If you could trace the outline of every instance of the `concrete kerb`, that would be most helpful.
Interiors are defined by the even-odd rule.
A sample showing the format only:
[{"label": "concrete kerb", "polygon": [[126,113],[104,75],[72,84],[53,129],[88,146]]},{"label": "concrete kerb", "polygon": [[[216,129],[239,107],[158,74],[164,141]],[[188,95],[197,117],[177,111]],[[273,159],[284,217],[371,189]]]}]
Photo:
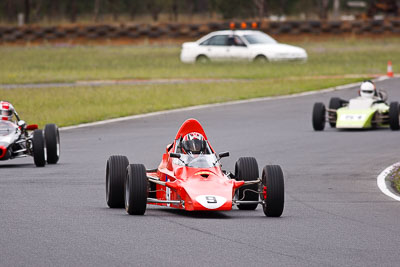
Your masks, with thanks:
[{"label": "concrete kerb", "polygon": [[391,185],[391,181],[388,178],[395,168],[397,168],[400,166],[400,162],[397,162],[388,167],[379,174],[377,178],[377,184],[379,189],[386,195],[398,201],[400,201],[400,195],[393,189]]}]

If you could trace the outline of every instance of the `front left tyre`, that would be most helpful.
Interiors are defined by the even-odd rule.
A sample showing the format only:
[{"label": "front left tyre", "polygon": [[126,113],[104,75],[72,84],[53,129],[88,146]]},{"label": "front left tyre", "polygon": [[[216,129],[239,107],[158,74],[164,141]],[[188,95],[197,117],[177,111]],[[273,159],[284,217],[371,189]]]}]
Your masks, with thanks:
[{"label": "front left tyre", "polygon": [[44,129],[44,133],[46,145],[47,157],[47,163],[51,164],[55,164],[58,162],[60,155],[60,140],[58,127],[54,124],[47,124]]},{"label": "front left tyre", "polygon": [[34,162],[37,167],[44,167],[46,163],[46,146],[43,131],[39,129],[36,129],[33,133],[32,143],[33,147],[33,154]]},{"label": "front left tyre", "polygon": [[326,112],[325,105],[322,103],[318,102],[314,104],[312,116],[312,124],[315,131],[320,131],[324,130],[325,124],[326,119],[325,118]]},{"label": "front left tyre", "polygon": [[107,161],[106,168],[106,199],[107,205],[111,208],[124,208],[124,187],[126,172],[129,162],[127,157],[119,155],[114,155],[109,157]]},{"label": "front left tyre", "polygon": [[389,123],[391,130],[399,130],[399,106],[398,102],[391,102],[389,108]]},{"label": "front left tyre", "polygon": [[284,176],[281,167],[278,165],[268,165],[264,167],[262,174],[263,196],[263,210],[265,215],[269,217],[279,217],[282,215],[284,207]]},{"label": "front left tyre", "polygon": [[141,164],[130,164],[127,169],[126,175],[125,186],[125,208],[128,214],[133,215],[142,215],[145,213],[147,205],[148,189],[148,183],[145,166]]}]

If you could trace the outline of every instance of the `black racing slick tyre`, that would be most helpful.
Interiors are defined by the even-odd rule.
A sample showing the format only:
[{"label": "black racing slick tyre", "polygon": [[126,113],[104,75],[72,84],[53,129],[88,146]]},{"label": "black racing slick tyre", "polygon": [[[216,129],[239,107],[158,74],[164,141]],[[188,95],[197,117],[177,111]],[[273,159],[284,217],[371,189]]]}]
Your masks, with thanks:
[{"label": "black racing slick tyre", "polygon": [[312,118],[312,124],[315,131],[320,131],[324,130],[325,124],[325,120],[326,112],[325,105],[322,103],[319,102],[314,104]]},{"label": "black racing slick tyre", "polygon": [[[239,181],[250,181],[255,180],[259,178],[259,173],[258,164],[255,158],[251,157],[242,157],[238,159],[235,165],[235,179]],[[249,185],[243,186],[238,189],[238,200],[243,201],[258,201],[259,199],[258,188],[258,184]],[[255,204],[239,204],[237,205],[240,210],[255,210],[259,204]]]},{"label": "black racing slick tyre", "polygon": [[[340,98],[334,97],[330,99],[329,105],[329,109],[336,110],[342,107],[342,100]],[[335,115],[333,118],[335,120],[329,120],[329,123],[332,128],[335,128],[336,126],[336,121],[337,119]]]},{"label": "black racing slick tyre", "polygon": [[46,163],[46,152],[45,141],[43,133],[43,131],[39,129],[36,129],[33,133],[32,143],[33,147],[33,154],[34,162],[37,167],[44,167]]},{"label": "black racing slick tyre", "polygon": [[130,164],[127,169],[125,184],[125,208],[128,214],[133,215],[142,215],[145,213],[147,205],[148,183],[145,166],[141,164]]},{"label": "black racing slick tyre", "polygon": [[124,208],[124,187],[126,172],[127,168],[129,164],[127,157],[119,155],[111,155],[107,161],[106,168],[106,199],[107,205],[111,208]]},{"label": "black racing slick tyre", "polygon": [[51,164],[55,164],[58,162],[60,155],[60,140],[58,127],[54,124],[47,124],[44,129],[44,133],[46,145],[47,157],[47,163]]},{"label": "black racing slick tyre", "polygon": [[264,199],[263,210],[265,215],[269,217],[281,217],[284,207],[284,178],[282,170],[279,165],[268,165],[264,167],[262,174],[263,192]]},{"label": "black racing slick tyre", "polygon": [[391,130],[399,130],[399,106],[398,102],[391,102],[389,108],[389,123]]}]

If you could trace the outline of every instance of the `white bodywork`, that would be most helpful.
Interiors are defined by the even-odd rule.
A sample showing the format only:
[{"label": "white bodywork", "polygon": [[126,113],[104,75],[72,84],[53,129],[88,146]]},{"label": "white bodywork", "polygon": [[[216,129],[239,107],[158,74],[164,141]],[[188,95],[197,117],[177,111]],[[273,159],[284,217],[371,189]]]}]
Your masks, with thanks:
[{"label": "white bodywork", "polygon": [[375,102],[382,99],[380,99],[375,97],[371,99],[372,98],[356,97],[358,98],[350,99],[347,108],[350,110],[363,110],[372,108],[377,110],[380,112],[384,112],[388,111],[388,105],[380,102],[378,103]]},{"label": "white bodywork", "polygon": [[[203,37],[195,42],[187,42],[183,44],[180,57],[181,61],[187,63],[194,63],[199,56],[204,56],[213,61],[220,60],[241,60],[252,61],[259,56],[264,57],[269,61],[294,60],[306,61],[308,57],[306,51],[302,48],[290,45],[278,43],[268,35],[260,31],[248,30],[227,30],[225,31],[221,31],[213,32]],[[239,42],[239,44],[230,42],[231,40],[236,38]]]},{"label": "white bodywork", "polygon": [[15,142],[19,137],[21,132],[20,131],[17,125],[9,121],[0,121],[0,145],[7,147],[11,144]]},{"label": "white bodywork", "polygon": [[348,108],[351,109],[367,109],[371,108],[374,102],[374,99],[371,99],[359,97],[357,98],[351,99],[349,102]]}]

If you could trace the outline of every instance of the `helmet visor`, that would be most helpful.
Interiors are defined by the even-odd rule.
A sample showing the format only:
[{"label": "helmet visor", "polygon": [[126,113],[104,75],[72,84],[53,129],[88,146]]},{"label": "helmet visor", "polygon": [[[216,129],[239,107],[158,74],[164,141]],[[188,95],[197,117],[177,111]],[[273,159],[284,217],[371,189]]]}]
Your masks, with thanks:
[{"label": "helmet visor", "polygon": [[4,116],[11,116],[12,115],[12,111],[10,110],[1,110],[1,115]]},{"label": "helmet visor", "polygon": [[206,148],[205,141],[203,140],[199,140],[195,139],[193,140],[183,141],[182,144],[183,149],[188,153],[189,152],[193,153],[194,154],[198,154],[202,151],[204,151],[205,146]]},{"label": "helmet visor", "polygon": [[372,94],[375,92],[372,90],[362,90],[363,93],[368,94]]}]

